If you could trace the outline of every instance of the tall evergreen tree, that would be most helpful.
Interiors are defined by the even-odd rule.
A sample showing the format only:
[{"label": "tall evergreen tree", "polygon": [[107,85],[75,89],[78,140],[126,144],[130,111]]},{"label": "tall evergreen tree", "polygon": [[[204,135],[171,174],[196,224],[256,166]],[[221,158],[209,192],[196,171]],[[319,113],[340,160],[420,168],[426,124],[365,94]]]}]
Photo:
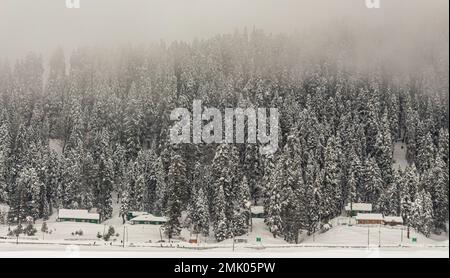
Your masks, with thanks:
[{"label": "tall evergreen tree", "polygon": [[180,220],[182,207],[181,194],[180,189],[186,186],[186,168],[185,164],[183,160],[179,154],[173,154],[173,157],[172,157],[168,175],[167,194],[167,209],[165,215],[167,217],[168,221],[165,223],[164,228],[166,234],[170,239],[180,234],[181,228]]},{"label": "tall evergreen tree", "polygon": [[431,233],[433,224],[433,206],[430,194],[425,190],[421,190],[423,191],[418,192],[416,199],[412,205],[411,226],[417,231],[422,233],[426,236],[429,237]]}]

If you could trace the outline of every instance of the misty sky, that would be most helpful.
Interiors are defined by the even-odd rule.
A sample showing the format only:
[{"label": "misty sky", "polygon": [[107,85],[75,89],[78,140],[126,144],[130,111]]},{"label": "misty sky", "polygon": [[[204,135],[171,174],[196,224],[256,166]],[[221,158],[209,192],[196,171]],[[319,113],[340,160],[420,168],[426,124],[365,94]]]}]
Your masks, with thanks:
[{"label": "misty sky", "polygon": [[169,42],[175,40],[191,40],[195,38],[207,38],[220,33],[231,33],[236,29],[257,27],[273,33],[289,33],[294,31],[331,29],[338,22],[356,26],[362,30],[366,28],[392,34],[399,41],[402,37],[439,36],[443,34],[448,36],[448,0],[381,0],[381,9],[366,9],[365,0],[81,0],[81,9],[66,9],[64,0],[0,0],[0,57],[13,59],[32,51],[39,52],[45,55],[59,46],[68,50],[81,46],[104,45],[131,43],[136,44],[164,40]]}]

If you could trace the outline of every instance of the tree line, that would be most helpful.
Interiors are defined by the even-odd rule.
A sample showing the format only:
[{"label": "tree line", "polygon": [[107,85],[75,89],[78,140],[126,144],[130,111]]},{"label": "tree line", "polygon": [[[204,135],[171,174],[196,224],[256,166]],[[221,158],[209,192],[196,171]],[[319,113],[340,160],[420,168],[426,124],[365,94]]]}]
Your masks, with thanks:
[{"label": "tree line", "polygon": [[[326,50],[316,55],[300,55],[304,41],[294,36],[268,35],[257,29],[190,42],[159,43],[143,47],[99,48],[78,48],[67,57],[62,49],[57,49],[46,64],[40,55],[31,53],[12,65],[5,61],[0,63],[0,202],[10,205],[8,221],[16,224],[30,217],[47,219],[58,208],[96,208],[103,221],[112,217],[113,197],[118,196],[121,214],[136,210],[166,216],[165,232],[170,237],[177,236],[184,226],[194,232],[213,236],[219,241],[248,232],[250,205],[263,205],[266,214],[265,222],[274,236],[296,243],[300,231],[310,234],[341,213],[347,202],[372,202],[375,211],[388,215],[402,215],[407,224],[428,236],[433,232],[445,231],[448,220],[449,173],[448,154],[448,64],[430,62],[426,71],[418,69],[403,75],[394,74],[380,63],[363,70],[346,61],[347,52],[337,54]],[[191,108],[193,101],[199,99],[207,106],[223,109],[230,107],[277,107],[280,114],[279,149],[274,155],[260,155],[258,144],[187,144],[171,145],[169,140],[170,112],[177,107]],[[408,163],[406,169],[395,169],[394,145],[399,142],[405,143]],[[445,58],[445,51],[434,55]]]}]

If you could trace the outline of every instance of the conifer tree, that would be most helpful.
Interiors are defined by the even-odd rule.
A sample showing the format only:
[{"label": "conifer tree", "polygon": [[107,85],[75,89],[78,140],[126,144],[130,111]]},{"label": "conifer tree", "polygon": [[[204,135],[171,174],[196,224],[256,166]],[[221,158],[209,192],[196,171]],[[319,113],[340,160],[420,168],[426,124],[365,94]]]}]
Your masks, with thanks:
[{"label": "conifer tree", "polygon": [[421,190],[417,195],[416,199],[412,205],[411,221],[411,226],[417,231],[422,233],[426,236],[429,237],[431,233],[433,224],[433,206],[430,194],[425,190]]},{"label": "conifer tree", "polygon": [[215,215],[214,231],[214,235],[217,241],[220,242],[226,239],[229,235],[229,229],[227,223],[228,222],[225,213],[225,197],[223,189],[224,188],[220,186],[217,191],[217,194],[215,202],[216,210],[215,208],[216,217]]},{"label": "conifer tree", "polygon": [[180,233],[181,227],[180,221],[182,205],[181,198],[181,194],[180,189],[186,186],[186,167],[180,155],[175,153],[172,157],[168,175],[167,194],[167,209],[165,215],[167,217],[168,221],[165,223],[164,228],[166,235],[170,238],[172,238]]},{"label": "conifer tree", "polygon": [[322,216],[326,219],[330,219],[339,213],[342,206],[341,200],[342,190],[342,172],[340,167],[339,158],[339,151],[338,146],[336,142],[336,138],[332,137],[328,141],[325,151],[324,170],[324,177],[322,191],[323,204],[327,206]]},{"label": "conifer tree", "polygon": [[381,128],[376,138],[375,152],[374,155],[377,161],[383,181],[383,183],[386,187],[392,185],[393,174],[392,167],[393,161],[393,157],[391,131],[388,119],[388,115],[384,114],[382,118]]},{"label": "conifer tree", "polygon": [[283,190],[286,186],[286,182],[285,159],[281,155],[277,160],[274,173],[270,181],[270,190],[268,206],[267,208],[265,222],[271,232],[275,238],[282,235],[284,230],[282,215],[283,207],[286,201],[285,199],[286,197]]},{"label": "conifer tree", "polygon": [[417,153],[416,162],[417,170],[421,173],[422,173],[428,170],[432,167],[434,160],[435,153],[435,149],[431,134],[427,133],[418,143],[419,143],[419,145]]},{"label": "conifer tree", "polygon": [[427,179],[428,187],[431,194],[432,201],[433,207],[434,226],[437,231],[441,230],[446,231],[446,223],[449,218],[449,207],[448,186],[448,182],[449,176],[445,164],[442,160],[440,155],[438,155],[435,161],[434,166],[429,172],[430,174],[429,179]]},{"label": "conifer tree", "polygon": [[101,219],[105,220],[111,218],[112,214],[112,194],[114,186],[114,166],[111,157],[112,156],[110,147],[109,134],[105,129],[99,134],[100,138],[101,149],[100,147],[101,152],[97,163],[98,167],[97,176],[97,206]]},{"label": "conifer tree", "polygon": [[365,163],[364,168],[363,178],[362,178],[364,186],[364,193],[363,198],[364,202],[371,203],[375,205],[375,207],[379,207],[378,200],[379,202],[380,193],[382,192],[383,186],[381,174],[380,170],[374,158],[368,158]]}]

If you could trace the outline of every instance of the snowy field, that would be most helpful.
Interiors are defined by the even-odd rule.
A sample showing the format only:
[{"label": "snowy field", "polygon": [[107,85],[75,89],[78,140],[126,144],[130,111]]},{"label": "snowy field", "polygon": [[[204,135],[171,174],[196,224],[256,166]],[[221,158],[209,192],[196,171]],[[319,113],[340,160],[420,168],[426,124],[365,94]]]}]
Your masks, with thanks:
[{"label": "snowy field", "polygon": [[[449,257],[449,248],[448,235],[444,235],[428,238],[411,230],[410,239],[406,239],[406,231],[400,227],[366,226],[348,225],[348,218],[341,217],[333,220],[333,228],[325,233],[310,236],[302,235],[299,245],[289,244],[279,238],[273,238],[261,219],[253,219],[253,229],[250,233],[238,238],[247,240],[247,243],[235,243],[233,252],[233,243],[231,239],[216,244],[213,239],[199,237],[199,244],[191,244],[187,242],[189,235],[188,230],[183,230],[180,239],[172,243],[168,243],[166,238],[160,233],[160,226],[154,225],[126,225],[125,237],[123,235],[124,225],[115,225],[114,227],[119,236],[114,237],[111,241],[106,242],[97,238],[97,233],[103,234],[103,229],[107,230],[108,226],[102,224],[59,222],[47,223],[53,234],[43,235],[40,231],[40,224],[35,224],[39,232],[33,237],[20,237],[17,245],[16,238],[6,237],[8,226],[0,226],[0,257],[265,257],[371,257]],[[77,236],[70,234],[80,229],[84,232],[82,236]],[[166,243],[158,243],[162,236]],[[256,237],[261,237],[262,242],[256,242]],[[416,238],[417,242],[412,243],[412,238]],[[121,242],[125,238],[125,245]]]},{"label": "snowy field", "polygon": [[229,247],[222,247],[200,250],[195,250],[178,248],[137,247],[131,248],[109,247],[104,246],[92,247],[94,246],[56,245],[24,245],[2,244],[0,250],[0,258],[5,257],[44,257],[83,258],[99,257],[164,258],[200,258],[204,257],[213,258],[232,258],[236,257],[253,258],[449,258],[449,248],[440,247],[429,248],[419,247],[389,248],[346,248],[340,247],[336,248],[326,247],[297,247],[285,248],[279,247],[259,249],[251,248],[236,247],[234,251]]}]

